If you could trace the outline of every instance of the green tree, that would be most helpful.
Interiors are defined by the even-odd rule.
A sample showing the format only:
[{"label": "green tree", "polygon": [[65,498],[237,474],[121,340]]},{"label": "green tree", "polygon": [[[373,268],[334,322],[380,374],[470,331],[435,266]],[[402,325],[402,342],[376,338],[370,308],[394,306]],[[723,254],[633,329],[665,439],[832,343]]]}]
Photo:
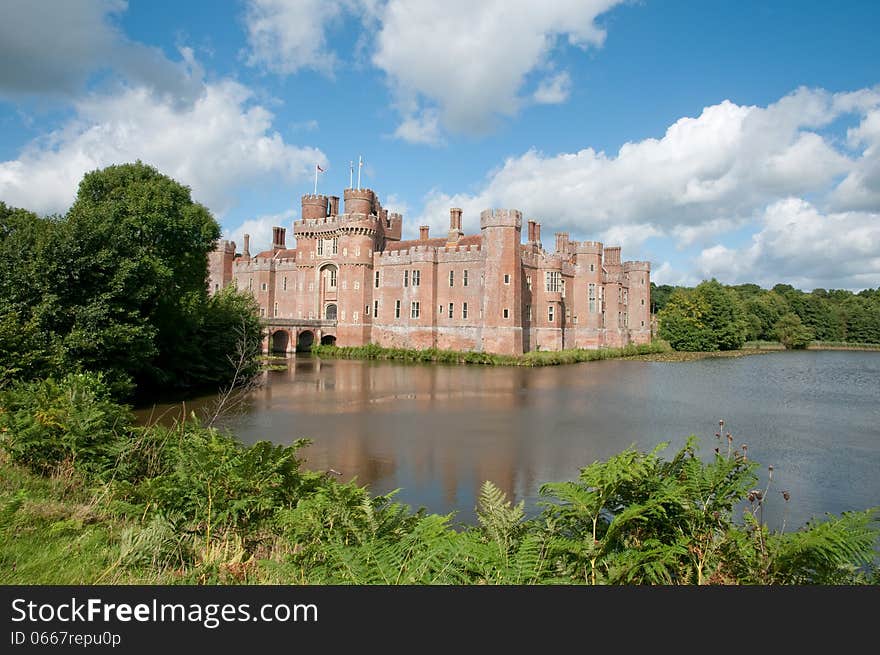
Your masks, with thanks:
[{"label": "green tree", "polygon": [[799,317],[793,313],[787,313],[777,323],[775,327],[775,337],[788,349],[801,349],[806,347],[813,339],[813,332],[808,327],[804,326]]},{"label": "green tree", "polygon": [[736,293],[713,279],[702,283],[692,290],[678,289],[671,296],[665,308],[658,316],[660,324],[659,336],[667,340],[676,350],[699,351],[731,350],[741,347],[745,340],[748,328],[743,309]]}]

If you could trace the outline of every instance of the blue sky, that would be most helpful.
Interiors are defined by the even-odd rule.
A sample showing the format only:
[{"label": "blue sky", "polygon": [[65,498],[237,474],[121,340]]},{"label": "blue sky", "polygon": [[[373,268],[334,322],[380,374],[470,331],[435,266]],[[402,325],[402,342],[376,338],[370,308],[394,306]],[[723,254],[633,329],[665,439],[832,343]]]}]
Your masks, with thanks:
[{"label": "blue sky", "polygon": [[446,232],[449,206],[463,206],[465,231],[476,232],[481,208],[514,207],[542,223],[543,243],[552,248],[554,231],[623,246],[625,258],[650,260],[656,282],[693,284],[712,275],[725,282],[790,283],[801,288],[875,288],[880,282],[880,2],[714,2],[585,0],[478,2],[458,0],[231,0],[212,2],[149,0],[5,0],[0,39],[0,200],[45,214],[66,211],[85,171],[139,158],[191,187],[194,198],[210,208],[230,239],[249,231],[256,246],[269,243],[272,225],[294,221],[302,194],[312,192],[314,165],[320,163],[319,192],[341,195],[349,180],[349,161],[365,158],[361,184],[376,189],[386,208],[404,212],[407,237],[428,223],[434,235]]}]

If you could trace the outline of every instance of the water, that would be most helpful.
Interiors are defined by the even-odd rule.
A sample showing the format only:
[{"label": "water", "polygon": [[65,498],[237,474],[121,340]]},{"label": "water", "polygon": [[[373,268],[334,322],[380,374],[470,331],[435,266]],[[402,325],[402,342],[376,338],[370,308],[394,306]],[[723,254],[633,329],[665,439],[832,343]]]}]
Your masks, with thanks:
[{"label": "water", "polygon": [[[535,514],[541,483],[577,478],[580,467],[615,454],[630,445],[649,450],[662,441],[669,441],[668,457],[692,434],[700,436],[703,452],[711,454],[720,418],[734,437],[734,445],[748,444],[748,457],[761,463],[761,488],[767,481],[767,464],[775,467],[763,518],[772,529],[798,527],[812,517],[880,505],[880,352],[806,351],[674,363],[610,360],[558,367],[527,368],[427,365],[318,359],[303,355],[290,360],[289,370],[266,373],[266,383],[220,423],[247,444],[262,439],[288,444],[304,436],[314,442],[302,452],[308,469],[339,471],[341,480],[355,479],[376,494],[399,488],[398,500],[436,513],[456,512],[456,521],[472,523],[479,486],[488,478]],[[178,405],[138,411],[141,421],[164,414],[164,421],[181,409]],[[186,404],[187,411],[205,412],[214,399],[204,398]],[[785,489],[792,495],[787,509],[780,493]]]}]

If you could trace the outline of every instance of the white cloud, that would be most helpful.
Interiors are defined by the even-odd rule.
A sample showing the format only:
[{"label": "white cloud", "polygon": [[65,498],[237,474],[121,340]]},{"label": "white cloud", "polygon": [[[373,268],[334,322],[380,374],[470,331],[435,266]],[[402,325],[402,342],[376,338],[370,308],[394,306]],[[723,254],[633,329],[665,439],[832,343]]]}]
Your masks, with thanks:
[{"label": "white cloud", "polygon": [[571,88],[571,80],[568,72],[563,72],[542,81],[538,88],[533,95],[533,100],[539,104],[559,104],[564,102],[568,99]]},{"label": "white cloud", "polygon": [[[545,229],[563,230],[589,238],[615,227],[649,225],[661,232],[676,234],[686,243],[696,243],[715,233],[741,225],[780,198],[830,192],[839,178],[856,168],[857,162],[818,131],[848,111],[864,111],[867,96],[833,95],[821,90],[801,89],[766,107],[743,106],[727,101],[704,108],[699,116],[682,118],[670,126],[661,138],[625,143],[614,156],[588,148],[576,152],[546,155],[534,149],[506,160],[500,168],[492,172],[477,193],[449,196],[435,190],[427,197],[422,219],[433,224],[441,223],[450,206],[472,207],[476,215],[486,207],[516,207],[543,223]],[[873,124],[865,122],[864,132],[869,138]]]},{"label": "white cloud", "polygon": [[395,131],[394,136],[398,138],[411,143],[437,146],[444,142],[440,132],[437,111],[425,110],[419,115],[406,117]]},{"label": "white cloud", "polygon": [[58,130],[27,145],[16,160],[0,162],[0,197],[10,204],[45,213],[65,211],[74,198],[79,181],[86,172],[112,164],[141,160],[193,189],[194,199],[206,205],[219,217],[234,204],[236,193],[250,183],[264,183],[267,177],[286,180],[308,179],[316,162],[326,165],[326,157],[317,149],[289,145],[272,127],[272,114],[262,106],[252,103],[251,91],[240,84],[228,80],[204,86],[201,96],[189,107],[178,107],[171,99],[158,97],[143,87],[127,88],[115,95],[93,95],[76,103],[76,117]]},{"label": "white cloud", "polygon": [[95,72],[110,70],[137,86],[149,87],[156,92],[173,96],[179,103],[191,103],[202,92],[202,70],[192,57],[192,52],[181,48],[181,61],[173,62],[160,50],[126,39],[114,22],[128,8],[125,0],[4,0],[0,32],[0,95],[15,98],[30,95],[77,95]]},{"label": "white cloud", "polygon": [[754,282],[766,287],[782,282],[807,290],[819,287],[857,290],[880,286],[880,211],[823,213],[810,203],[800,198],[786,198],[773,203],[762,214],[760,231],[753,236],[751,244],[739,249],[718,245],[702,250],[696,261],[696,270],[704,277],[715,277],[725,283]]},{"label": "white cloud", "polygon": [[[414,3],[403,0],[391,0],[375,11],[380,25],[372,62],[385,73],[406,119],[426,109],[435,110],[443,127],[455,132],[478,133],[486,131],[497,117],[515,115],[523,101],[520,93],[529,73],[547,65],[561,38],[579,48],[602,45],[606,32],[596,24],[596,18],[622,0],[561,0],[549,3],[536,3],[529,0],[489,0],[482,2],[467,0],[433,0]],[[564,78],[558,77],[555,92],[552,83],[539,94],[550,101],[559,101],[564,92]]]},{"label": "white cloud", "polygon": [[249,47],[248,60],[249,65],[260,65],[275,73],[292,74],[302,69],[312,69],[331,76],[337,60],[335,53],[327,48],[327,30],[330,24],[341,16],[346,9],[352,8],[353,3],[346,0],[249,0],[246,11],[245,22]]}]

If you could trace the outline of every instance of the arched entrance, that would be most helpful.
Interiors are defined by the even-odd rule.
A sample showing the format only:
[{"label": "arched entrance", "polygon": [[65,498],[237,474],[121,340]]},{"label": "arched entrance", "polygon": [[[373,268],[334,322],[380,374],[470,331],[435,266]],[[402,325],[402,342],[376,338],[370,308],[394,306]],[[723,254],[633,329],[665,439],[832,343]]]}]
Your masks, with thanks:
[{"label": "arched entrance", "polygon": [[325,320],[337,320],[338,282],[338,269],[336,265],[328,263],[320,267],[318,285],[318,307],[323,308],[321,314]]},{"label": "arched entrance", "polygon": [[325,311],[325,320],[337,320],[337,306],[335,303],[331,303],[326,306]]},{"label": "arched entrance", "polygon": [[296,348],[297,352],[309,351],[315,339],[315,336],[313,332],[309,330],[305,330],[300,332],[297,338],[297,346]]},{"label": "arched entrance", "polygon": [[271,343],[271,351],[274,353],[286,353],[289,342],[289,336],[287,330],[278,330],[272,334]]},{"label": "arched entrance", "polygon": [[321,345],[331,345],[331,346],[336,344],[336,336],[327,334],[329,335],[324,335],[321,339]]}]

